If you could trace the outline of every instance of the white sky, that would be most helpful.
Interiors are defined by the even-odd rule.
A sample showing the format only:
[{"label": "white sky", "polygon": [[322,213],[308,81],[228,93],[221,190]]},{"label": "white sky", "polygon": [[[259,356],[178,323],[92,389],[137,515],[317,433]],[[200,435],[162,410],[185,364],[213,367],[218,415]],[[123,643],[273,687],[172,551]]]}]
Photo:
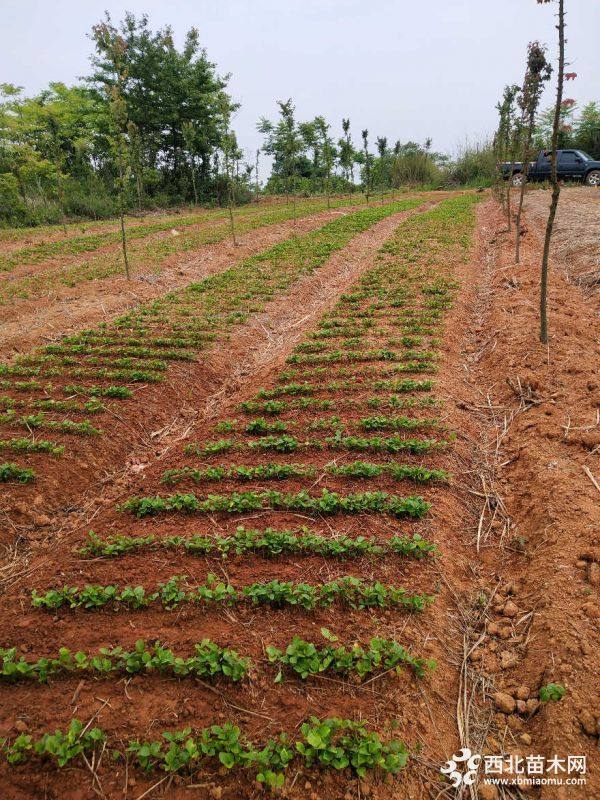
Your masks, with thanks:
[{"label": "white sky", "polygon": [[[361,128],[368,127],[372,143],[378,135],[421,142],[431,135],[434,149],[451,152],[466,138],[473,140],[493,131],[496,124],[495,106],[506,83],[521,82],[527,43],[535,38],[548,44],[551,56],[556,54],[555,3],[539,6],[535,0],[346,0],[132,0],[126,3],[104,0],[0,0],[0,82],[16,83],[33,94],[53,79],[70,83],[87,72],[91,43],[85,36],[107,7],[115,21],[128,9],[137,15],[148,12],[152,29],[171,23],[179,43],[190,26],[199,28],[201,42],[221,73],[231,72],[230,92],[243,105],[234,122],[240,145],[251,154],[262,143],[255,126],[260,116],[276,117],[275,100],[293,97],[300,120],[323,114],[334,124],[332,132],[339,136],[342,116],[350,116],[355,144],[359,142]],[[567,56],[579,78],[567,86],[567,94],[581,103],[600,98],[600,0],[567,0]],[[546,106],[552,101],[553,85],[542,100]]]}]

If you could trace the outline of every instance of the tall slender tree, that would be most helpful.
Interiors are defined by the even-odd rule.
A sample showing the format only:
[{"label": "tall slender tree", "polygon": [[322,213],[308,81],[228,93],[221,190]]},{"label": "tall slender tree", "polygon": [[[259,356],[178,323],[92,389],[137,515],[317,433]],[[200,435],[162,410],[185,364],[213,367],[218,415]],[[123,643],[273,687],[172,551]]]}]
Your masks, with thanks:
[{"label": "tall slender tree", "polygon": [[236,181],[236,162],[239,157],[236,134],[230,128],[230,107],[226,97],[221,97],[222,109],[223,128],[222,139],[222,149],[226,181],[227,201],[229,213],[231,234],[234,246],[238,245],[236,234],[233,210],[235,203],[235,197],[234,188]]},{"label": "tall slender tree", "polygon": [[522,177],[519,194],[519,198],[515,222],[515,262],[520,263],[521,217],[531,154],[531,146],[535,124],[535,119],[543,88],[544,83],[550,79],[552,68],[546,58],[545,49],[539,42],[535,41],[528,44],[527,57],[527,63],[523,87],[519,97],[519,104],[522,110],[523,133],[522,152]]},{"label": "tall slender tree", "polygon": [[[499,120],[497,132],[494,141],[497,167],[495,177],[495,186],[507,218],[508,231],[511,231],[511,186],[517,147],[519,140],[520,127],[516,120],[516,101],[521,88],[517,84],[505,86],[502,99],[496,106],[499,114]],[[502,189],[503,183],[499,167],[500,161],[508,161],[510,165],[506,189]]]},{"label": "tall slender tree", "polygon": [[368,129],[364,129],[362,132],[364,163],[364,188],[367,204],[369,203],[370,190],[371,186],[371,157],[368,148]]},{"label": "tall slender tree", "polygon": [[300,146],[295,117],[295,108],[290,97],[286,102],[278,101],[283,128],[283,138],[286,168],[289,184],[289,189],[292,198],[293,214],[293,223],[296,228],[296,160],[300,150]]},{"label": "tall slender tree", "polygon": [[125,59],[127,44],[108,20],[93,27],[93,36],[98,54],[103,56],[112,68],[112,74],[107,70],[105,88],[109,101],[112,123],[111,144],[117,166],[117,177],[116,182],[122,248],[126,278],[130,281],[130,273],[125,222],[126,196],[130,172],[130,156],[128,144],[128,119],[127,106],[124,95],[124,87],[127,76],[127,68]]},{"label": "tall slender tree", "polygon": [[[564,0],[558,0],[558,57],[557,87],[554,114],[551,150],[551,171],[552,193],[545,234],[541,268],[540,301],[540,339],[545,345],[548,341],[547,300],[548,272],[549,253],[554,223],[560,195],[560,185],[558,180],[557,163],[557,156],[558,142],[561,124],[561,113],[564,103],[563,98],[565,75],[565,15]],[[545,4],[551,0],[538,0],[538,4]],[[576,73],[570,73],[569,78],[576,78]]]},{"label": "tall slender tree", "polygon": [[379,171],[381,199],[381,205],[384,201],[384,190],[386,175],[387,163],[386,165],[388,151],[387,144],[387,137],[378,137],[376,140],[376,145],[379,156]]},{"label": "tall slender tree", "polygon": [[339,149],[339,162],[343,172],[344,178],[348,181],[354,183],[354,167],[355,155],[350,132],[350,119],[343,118],[342,123],[343,137],[338,141]]},{"label": "tall slender tree", "polygon": [[277,101],[280,113],[280,118],[278,122],[274,123],[264,118],[259,121],[258,130],[267,137],[263,148],[264,152],[274,157],[274,169],[277,175],[283,175],[286,197],[287,202],[291,196],[293,207],[293,219],[294,229],[296,225],[296,185],[297,161],[303,147],[295,117],[295,108],[291,99],[285,101]]},{"label": "tall slender tree", "polygon": [[315,127],[319,141],[323,159],[323,163],[325,182],[325,189],[327,200],[327,208],[331,209],[331,176],[334,160],[333,143],[329,133],[330,126],[321,115],[314,119]]},{"label": "tall slender tree", "polygon": [[316,124],[316,120],[313,121],[299,123],[298,130],[304,146],[308,151],[312,151],[311,180],[311,192],[316,193],[321,169],[321,144]]}]

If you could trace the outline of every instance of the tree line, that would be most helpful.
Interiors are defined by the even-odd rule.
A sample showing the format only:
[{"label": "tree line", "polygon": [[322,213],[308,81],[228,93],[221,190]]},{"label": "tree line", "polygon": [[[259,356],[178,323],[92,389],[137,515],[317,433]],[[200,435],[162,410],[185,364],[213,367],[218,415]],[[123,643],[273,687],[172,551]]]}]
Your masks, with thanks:
[{"label": "tree line", "polygon": [[[230,123],[237,107],[227,90],[229,75],[220,75],[204,50],[194,27],[187,32],[182,47],[176,47],[172,28],[168,26],[153,32],[146,14],[138,18],[129,13],[116,25],[108,15],[91,30],[92,53],[89,73],[73,86],[55,82],[33,97],[26,97],[18,86],[0,84],[0,224],[25,225],[66,221],[73,218],[101,218],[138,210],[192,203],[235,205],[267,193],[290,196],[364,191],[369,197],[408,185],[439,187],[449,185],[491,185],[501,142],[466,145],[454,160],[432,149],[432,142],[389,142],[385,136],[372,136],[367,128],[354,133],[349,118],[341,119],[340,135],[333,135],[331,122],[321,115],[306,121],[298,120],[292,99],[278,102],[278,117],[257,122],[265,144],[251,157],[245,157]],[[574,105],[562,109],[561,141],[600,156],[600,108],[592,102],[578,115]],[[531,137],[536,147],[550,143],[552,110],[536,115]],[[261,181],[261,155],[271,156],[270,176]]]},{"label": "tree line", "polygon": [[[386,137],[371,139],[366,128],[354,139],[349,118],[341,120],[341,136],[333,136],[331,123],[322,116],[299,122],[292,100],[280,101],[277,120],[260,119],[258,128],[264,136],[264,146],[251,158],[245,158],[230,123],[237,107],[227,90],[229,75],[220,75],[200,43],[197,30],[190,28],[180,49],[175,44],[171,26],[152,31],[148,17],[127,13],[120,23],[114,24],[109,14],[90,31],[93,49],[89,73],[72,87],[55,81],[34,97],[26,97],[19,86],[0,84],[0,223],[18,225],[63,222],[75,218],[101,218],[132,211],[191,203],[235,205],[263,193],[301,195],[364,190],[368,196],[407,184],[438,185],[452,179],[449,157],[432,150],[430,138],[423,145],[410,141],[389,145]],[[271,155],[272,166],[268,180],[260,180],[261,154]]]},{"label": "tree line", "polygon": [[197,29],[187,31],[182,48],[176,47],[170,26],[153,32],[145,15],[139,18],[128,13],[117,27],[108,14],[89,34],[94,48],[90,72],[75,87],[53,82],[35,97],[24,97],[21,88],[5,84],[0,87],[0,202],[2,217],[15,225],[57,220],[62,216],[103,217],[117,213],[122,188],[127,209],[158,207],[188,202],[225,201],[228,193],[227,170],[231,165],[241,187],[248,183],[239,176],[242,154],[228,125],[236,106],[227,91],[228,76],[221,76],[200,44]]}]

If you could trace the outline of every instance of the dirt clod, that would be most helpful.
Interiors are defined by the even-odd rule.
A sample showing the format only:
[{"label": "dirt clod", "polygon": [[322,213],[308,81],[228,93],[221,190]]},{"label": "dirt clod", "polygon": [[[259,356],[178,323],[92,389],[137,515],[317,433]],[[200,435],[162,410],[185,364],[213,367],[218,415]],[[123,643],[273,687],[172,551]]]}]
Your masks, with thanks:
[{"label": "dirt clod", "polygon": [[516,709],[516,702],[514,697],[504,692],[496,692],[493,696],[494,703],[497,709],[503,713],[510,714]]},{"label": "dirt clod", "polygon": [[502,651],[500,658],[502,669],[509,669],[515,666],[519,662],[519,658],[518,654],[513,651]]},{"label": "dirt clod", "polygon": [[578,719],[585,733],[589,736],[596,736],[600,735],[600,727],[598,724],[598,720],[592,713],[590,709],[583,709],[580,713]]},{"label": "dirt clod", "polygon": [[513,618],[517,616],[519,612],[519,610],[514,601],[508,600],[504,607],[504,614],[506,617]]}]

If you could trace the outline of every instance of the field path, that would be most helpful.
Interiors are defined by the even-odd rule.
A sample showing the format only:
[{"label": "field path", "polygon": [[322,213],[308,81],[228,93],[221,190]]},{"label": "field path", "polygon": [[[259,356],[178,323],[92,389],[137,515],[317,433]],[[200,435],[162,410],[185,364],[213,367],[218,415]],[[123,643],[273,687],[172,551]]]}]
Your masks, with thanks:
[{"label": "field path", "polygon": [[[551,252],[548,301],[549,345],[540,345],[538,312],[539,278],[548,192],[532,191],[528,195],[521,263],[514,265],[514,241],[498,208],[491,202],[480,207],[478,231],[480,274],[468,325],[472,340],[467,343],[466,372],[476,396],[470,403],[472,417],[479,420],[483,508],[479,536],[482,568],[481,590],[489,599],[489,605],[473,632],[473,643],[482,637],[473,653],[473,682],[488,683],[489,708],[478,718],[479,724],[489,724],[492,737],[512,753],[561,757],[579,754],[587,758],[586,784],[541,788],[541,800],[586,800],[600,796],[598,677],[600,673],[600,546],[600,296],[583,277],[593,275],[593,254],[598,248],[598,192],[569,188],[561,194],[558,233]],[[566,696],[558,702],[539,703],[539,688],[552,683],[566,687]],[[578,234],[587,230],[586,246]],[[569,221],[579,221],[570,231]]]}]

